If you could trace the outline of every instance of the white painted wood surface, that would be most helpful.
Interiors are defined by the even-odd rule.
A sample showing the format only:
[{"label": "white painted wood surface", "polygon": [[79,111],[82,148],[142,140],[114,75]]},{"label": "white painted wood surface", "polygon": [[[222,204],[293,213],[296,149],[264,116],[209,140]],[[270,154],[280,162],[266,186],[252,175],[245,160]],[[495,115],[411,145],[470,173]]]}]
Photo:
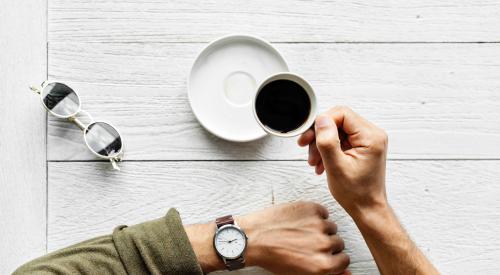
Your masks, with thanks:
[{"label": "white painted wood surface", "polygon": [[[276,44],[287,60],[292,71],[304,75],[317,91],[321,110],[340,104],[348,105],[388,131],[391,138],[390,159],[500,158],[500,146],[500,48],[498,44],[314,44]],[[239,144],[222,141],[202,129],[191,112],[187,99],[186,78],[196,54],[205,44],[177,43],[57,43],[49,45],[49,74],[51,78],[69,80],[82,96],[83,107],[92,113],[95,118],[111,122],[118,126],[126,139],[126,160],[228,159],[305,159],[306,150],[297,147],[294,139],[266,138],[255,143]],[[48,132],[49,160],[91,160],[96,159],[85,149],[79,129],[70,124],[50,117]]]},{"label": "white painted wood surface", "polygon": [[[351,270],[356,274],[377,274],[376,267],[368,250],[353,222],[331,197],[323,177],[317,177],[304,161],[181,161],[175,162],[125,162],[122,172],[109,171],[105,163],[85,162],[49,162],[49,251],[101,234],[109,234],[117,224],[133,224],[163,215],[172,205],[178,208],[185,223],[204,222],[215,216],[227,213],[241,214],[277,203],[306,199],[322,203],[328,207],[332,218],[339,226],[339,232],[346,241],[347,252],[352,256]],[[417,244],[430,258],[444,274],[494,274],[500,270],[499,253],[500,239],[493,225],[500,223],[500,203],[498,199],[498,172],[500,161],[390,161],[388,167],[388,196],[399,217]]]},{"label": "white painted wood surface", "polygon": [[254,33],[272,41],[294,42],[299,41],[317,42],[348,41],[399,41],[410,42],[431,41],[435,42],[492,41],[499,41],[500,3],[494,0],[444,0],[440,1],[426,0],[389,1],[383,0],[361,1],[352,0],[342,1],[318,1],[284,0],[270,1],[262,0],[250,1],[240,0],[236,1],[226,0],[211,1],[183,0],[166,1],[156,0],[126,1],[117,0],[105,1],[79,0],[77,1],[49,0],[49,41],[65,41],[148,42],[195,41],[208,42],[216,36],[234,32]]},{"label": "white painted wood surface", "polygon": [[46,1],[31,1],[1,0],[0,5],[0,274],[10,274],[17,266],[30,259],[46,252],[46,116],[39,99],[28,89],[30,84],[38,84],[46,78]]},{"label": "white painted wood surface", "polygon": [[[109,234],[117,224],[132,224],[163,215],[169,206],[177,206],[187,223],[203,221],[227,213],[244,213],[280,202],[308,199],[326,204],[337,221],[353,261],[353,274],[377,274],[374,263],[354,224],[330,197],[322,177],[316,177],[305,163],[305,150],[297,147],[294,139],[267,138],[253,143],[235,144],[219,140],[202,129],[192,115],[186,96],[186,79],[190,66],[199,50],[216,37],[236,32],[258,35],[273,42],[284,55],[291,69],[311,81],[319,96],[321,111],[338,104],[347,104],[388,131],[390,136],[390,159],[388,170],[388,190],[391,201],[412,237],[444,274],[497,274],[500,269],[500,240],[494,226],[500,222],[499,177],[500,158],[500,2],[492,0],[326,1],[227,1],[164,1],[150,0],[128,1],[52,0],[35,2],[2,0],[0,7],[0,157],[0,274],[8,273],[27,259],[61,247],[100,234]],[[127,151],[122,173],[112,172],[106,162],[98,162],[86,151],[81,134],[73,125],[50,117],[47,124],[38,100],[25,89],[27,85],[40,83],[47,73],[50,78],[67,82],[81,93],[83,105],[97,119],[114,123],[124,135]],[[234,274],[267,274],[259,269]]]}]

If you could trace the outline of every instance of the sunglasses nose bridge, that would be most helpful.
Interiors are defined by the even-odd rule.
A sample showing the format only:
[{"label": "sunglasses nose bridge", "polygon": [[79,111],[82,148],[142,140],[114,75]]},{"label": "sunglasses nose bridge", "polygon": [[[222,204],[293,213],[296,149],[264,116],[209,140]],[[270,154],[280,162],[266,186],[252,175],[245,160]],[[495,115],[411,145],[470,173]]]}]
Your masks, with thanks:
[{"label": "sunglasses nose bridge", "polygon": [[86,126],[77,118],[75,117],[71,117],[69,118],[68,119],[68,120],[76,124],[82,131],[85,130]]}]

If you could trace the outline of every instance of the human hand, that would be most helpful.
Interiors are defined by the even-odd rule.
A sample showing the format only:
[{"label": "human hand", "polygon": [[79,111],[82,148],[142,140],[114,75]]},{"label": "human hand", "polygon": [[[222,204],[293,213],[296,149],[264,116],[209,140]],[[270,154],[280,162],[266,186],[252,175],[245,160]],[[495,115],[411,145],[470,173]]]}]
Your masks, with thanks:
[{"label": "human hand", "polygon": [[321,174],[326,170],[328,185],[331,193],[338,202],[351,216],[356,223],[370,250],[381,274],[440,274],[413,242],[401,225],[387,201],[385,186],[385,177],[386,159],[388,138],[385,132],[346,107],[336,107],[317,117],[314,130],[309,130],[298,139],[299,146],[309,146],[309,164],[316,167],[316,173]]},{"label": "human hand", "polygon": [[309,154],[308,163],[315,168],[317,174],[321,174],[326,170],[328,184],[331,194],[348,213],[354,218],[366,210],[381,208],[387,208],[387,201],[385,187],[385,179],[386,157],[388,138],[384,131],[360,116],[347,107],[335,107],[317,117],[314,130],[310,129],[299,138],[298,142],[300,146],[309,146]]},{"label": "human hand", "polygon": [[[340,274],[347,275],[352,273],[345,269],[349,266],[349,257],[343,252],[344,242],[336,233],[337,229],[335,223],[328,220],[328,210],[319,204],[308,202],[296,202],[279,205],[246,215],[235,217],[236,222],[245,232],[248,237],[247,247],[245,253],[246,266],[259,266],[277,274],[302,274],[306,275],[313,274],[317,275]],[[216,254],[213,245],[213,238],[216,227],[214,223],[185,225],[186,232],[201,267],[205,273],[225,269],[223,262]]]},{"label": "human hand", "polygon": [[248,247],[246,255],[247,265],[256,265],[264,268],[276,274],[351,274],[347,269],[349,262],[349,257],[343,252],[344,242],[336,233],[337,229],[335,223],[328,220],[328,209],[318,204],[310,202],[296,202],[279,205],[240,217],[235,217],[238,223],[248,236]]}]

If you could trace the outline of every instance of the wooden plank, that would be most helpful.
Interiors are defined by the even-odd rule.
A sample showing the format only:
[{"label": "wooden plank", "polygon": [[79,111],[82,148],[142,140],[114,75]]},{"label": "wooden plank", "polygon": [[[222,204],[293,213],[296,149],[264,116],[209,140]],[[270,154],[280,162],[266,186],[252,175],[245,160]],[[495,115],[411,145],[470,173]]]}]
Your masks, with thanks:
[{"label": "wooden plank", "polygon": [[219,36],[231,33],[249,33],[262,36],[272,41],[344,42],[349,41],[420,41],[445,42],[458,41],[499,41],[500,19],[500,2],[491,0],[471,1],[447,0],[443,1],[422,0],[394,1],[377,0],[366,2],[352,0],[346,1],[289,1],[283,0],[270,2],[265,0],[251,1],[187,1],[183,0],[169,1],[144,0],[139,3],[115,0],[98,2],[89,0],[82,0],[69,2],[62,0],[49,0],[49,41],[58,41],[171,42],[207,42]]},{"label": "wooden plank", "polygon": [[[170,207],[175,207],[181,212],[184,223],[206,222],[224,213],[239,214],[271,205],[272,191],[270,182],[259,182],[259,168],[262,164],[255,162],[129,162],[124,164],[121,172],[109,171],[106,163],[98,162],[69,163],[65,162],[50,162],[49,167],[49,251],[98,234],[109,234],[118,224],[134,224],[164,215]],[[234,173],[246,169],[250,169],[244,173]],[[79,215],[71,215],[74,211]]]},{"label": "wooden plank", "polygon": [[[288,61],[291,70],[302,75],[312,83],[319,97],[320,111],[341,104],[348,105],[389,132],[390,139],[390,159],[500,158],[500,95],[497,90],[500,85],[500,52],[496,44],[307,44],[276,44]],[[81,93],[84,107],[98,119],[112,122],[120,129],[126,140],[126,159],[135,160],[218,159],[305,159],[306,150],[295,146],[295,139],[266,138],[256,142],[240,144],[223,141],[207,133],[196,121],[187,102],[186,79],[191,65],[197,53],[204,45],[187,43],[51,43],[49,51],[49,78],[67,81]],[[89,160],[94,159],[83,144],[81,132],[73,125],[50,117],[48,144],[50,160]]]},{"label": "wooden plank", "polygon": [[0,11],[0,79],[2,83],[0,91],[0,184],[2,191],[0,191],[0,242],[3,246],[0,250],[0,274],[9,274],[22,263],[45,252],[46,246],[46,116],[39,99],[28,89],[29,85],[41,83],[46,77],[46,1],[2,1]]},{"label": "wooden plank", "polygon": [[[351,268],[355,274],[377,274],[375,266],[365,244],[351,220],[329,195],[324,177],[316,177],[304,161],[261,161],[227,162],[182,161],[178,162],[124,162],[122,173],[110,171],[104,163],[86,162],[49,162],[49,250],[53,250],[96,235],[110,233],[115,225],[124,223],[132,224],[163,215],[168,207],[177,206],[185,223],[208,221],[213,217],[227,213],[241,214],[276,203],[300,200],[313,200],[326,205],[330,209],[331,217],[339,224],[339,232],[346,240],[348,252],[352,258]],[[500,238],[495,230],[491,230],[491,225],[500,223],[500,204],[498,200],[498,171],[500,161],[390,161],[388,165],[388,192],[390,200],[408,231],[416,242],[439,268],[443,274],[493,274],[500,269],[499,253]]]}]

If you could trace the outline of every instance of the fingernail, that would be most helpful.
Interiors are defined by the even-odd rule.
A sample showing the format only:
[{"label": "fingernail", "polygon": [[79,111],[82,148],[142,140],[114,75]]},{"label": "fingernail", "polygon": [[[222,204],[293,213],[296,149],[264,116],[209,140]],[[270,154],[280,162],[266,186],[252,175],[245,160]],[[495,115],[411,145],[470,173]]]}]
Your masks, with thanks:
[{"label": "fingernail", "polygon": [[317,128],[323,128],[331,126],[332,122],[331,118],[330,118],[326,116],[321,116],[316,120],[316,124],[315,122]]}]

